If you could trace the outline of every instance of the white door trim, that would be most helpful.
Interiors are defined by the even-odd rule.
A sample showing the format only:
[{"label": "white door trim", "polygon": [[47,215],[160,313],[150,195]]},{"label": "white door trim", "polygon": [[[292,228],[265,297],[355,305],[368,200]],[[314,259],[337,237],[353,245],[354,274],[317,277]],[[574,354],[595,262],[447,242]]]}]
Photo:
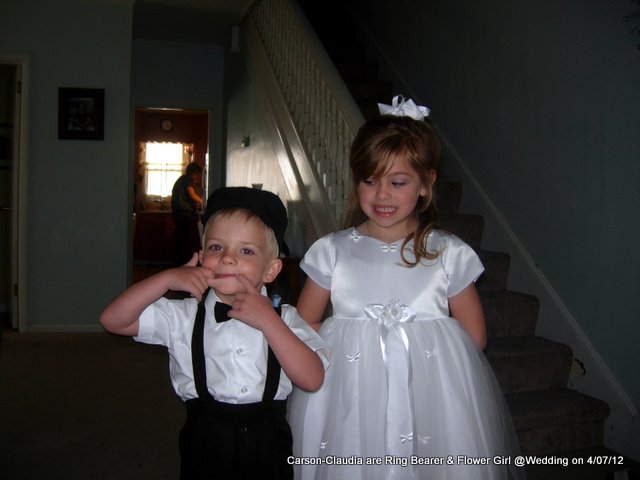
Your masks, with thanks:
[{"label": "white door trim", "polygon": [[20,89],[16,92],[16,99],[14,117],[14,134],[13,145],[12,204],[11,275],[11,283],[14,287],[11,303],[13,327],[22,332],[27,331],[27,306],[26,249],[27,213],[28,133],[29,75],[30,60],[29,56],[21,54],[0,54],[0,63],[17,65],[17,81]]}]

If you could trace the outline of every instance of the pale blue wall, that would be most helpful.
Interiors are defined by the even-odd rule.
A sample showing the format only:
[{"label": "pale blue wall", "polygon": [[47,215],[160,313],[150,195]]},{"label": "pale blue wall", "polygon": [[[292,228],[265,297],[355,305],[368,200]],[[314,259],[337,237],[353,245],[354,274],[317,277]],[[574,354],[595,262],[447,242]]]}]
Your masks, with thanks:
[{"label": "pale blue wall", "polygon": [[[0,5],[0,52],[29,55],[31,64],[28,159],[27,312],[21,312],[30,330],[100,330],[97,320],[100,311],[110,299],[127,286],[129,276],[131,171],[131,149],[133,106],[174,106],[205,109],[211,112],[210,141],[211,186],[223,184],[224,126],[223,80],[224,52],[219,46],[171,43],[145,40],[132,41],[133,2],[112,2],[77,0],[49,2],[42,0],[3,0]],[[57,87],[105,88],[105,141],[57,140]]]},{"label": "pale blue wall", "polygon": [[[284,236],[292,256],[301,257],[314,239],[311,227],[311,222],[301,204],[300,198],[292,199],[280,166],[276,149],[284,149],[281,139],[273,132],[275,119],[266,114],[264,92],[258,86],[258,80],[252,78],[247,68],[246,53],[231,54],[228,73],[230,81],[226,94],[228,104],[227,125],[227,134],[228,138],[226,151],[227,167],[226,181],[228,186],[252,186],[252,182],[262,184],[262,188],[278,195],[286,205],[289,223]],[[249,137],[250,141],[248,146],[242,146],[242,137]]]},{"label": "pale blue wall", "polygon": [[[252,186],[252,182],[263,184],[263,189],[272,191],[280,196],[286,202],[289,197],[272,143],[267,124],[270,119],[265,118],[264,109],[261,105],[261,100],[245,68],[243,57],[239,54],[235,54],[233,60],[233,80],[227,89],[228,113],[227,172],[227,182],[229,186]],[[249,137],[249,144],[244,147],[242,143],[243,137]]]},{"label": "pale blue wall", "polygon": [[136,39],[133,44],[132,87],[132,99],[134,104],[148,106],[206,108],[218,108],[222,103],[224,63],[224,52],[222,47],[213,45],[183,43]]},{"label": "pale blue wall", "polygon": [[[0,53],[27,54],[30,58],[29,96],[27,233],[27,256],[28,308],[21,312],[31,329],[97,328],[97,316],[110,294],[127,284],[127,239],[129,185],[130,77],[132,8],[124,3],[71,0],[51,2],[39,0],[3,0],[0,4]],[[57,140],[58,87],[105,88],[105,141]]]},{"label": "pale blue wall", "polygon": [[225,61],[224,49],[220,46],[199,44],[168,42],[136,39],[133,43],[132,86],[132,103],[134,107],[176,107],[208,110],[210,115],[209,136],[209,189],[224,185],[224,104],[223,97]]},{"label": "pale blue wall", "polygon": [[638,277],[640,273],[640,97],[640,37],[627,34],[633,26],[621,20],[634,7],[629,1],[569,0],[510,0],[422,1],[350,0],[398,72],[420,100],[431,107],[436,121],[479,180],[636,405],[640,405],[640,378],[636,372],[640,359],[640,294]]}]

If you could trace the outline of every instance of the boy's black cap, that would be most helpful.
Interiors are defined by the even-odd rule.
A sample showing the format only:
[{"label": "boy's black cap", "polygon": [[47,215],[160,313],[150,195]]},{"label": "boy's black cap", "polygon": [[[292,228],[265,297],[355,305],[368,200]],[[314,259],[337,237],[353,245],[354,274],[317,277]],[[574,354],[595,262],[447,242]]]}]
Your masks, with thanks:
[{"label": "boy's black cap", "polygon": [[212,192],[207,201],[206,207],[201,219],[204,226],[213,214],[221,210],[240,208],[248,210],[256,214],[267,226],[273,230],[279,246],[280,252],[288,256],[289,250],[284,241],[284,234],[288,224],[286,208],[278,196],[271,192],[247,187],[223,187]]}]

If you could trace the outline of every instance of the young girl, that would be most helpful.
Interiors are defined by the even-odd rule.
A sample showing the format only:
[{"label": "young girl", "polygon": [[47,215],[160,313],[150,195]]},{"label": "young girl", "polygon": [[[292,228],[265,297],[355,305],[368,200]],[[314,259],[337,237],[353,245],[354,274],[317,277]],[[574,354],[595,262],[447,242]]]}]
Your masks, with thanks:
[{"label": "young girl", "polygon": [[[474,282],[484,270],[476,253],[456,236],[435,228],[436,211],[434,185],[440,153],[438,138],[426,120],[386,114],[367,122],[359,131],[351,148],[350,161],[353,183],[347,208],[349,228],[323,237],[310,248],[301,265],[308,277],[298,303],[299,314],[319,331],[331,350],[331,362],[322,388],[314,393],[295,391],[290,403],[290,419],[294,436],[294,459],[297,479],[362,480],[389,479],[496,479],[521,478],[513,463],[519,445],[500,388],[482,352],[486,342],[485,320]],[[333,315],[321,322],[330,298]]]}]

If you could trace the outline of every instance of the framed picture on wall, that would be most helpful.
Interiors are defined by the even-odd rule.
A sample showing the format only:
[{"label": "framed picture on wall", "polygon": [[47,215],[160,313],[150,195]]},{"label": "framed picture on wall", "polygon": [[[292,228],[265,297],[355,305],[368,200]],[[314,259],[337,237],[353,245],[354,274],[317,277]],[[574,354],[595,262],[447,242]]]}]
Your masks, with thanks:
[{"label": "framed picture on wall", "polygon": [[104,89],[70,88],[59,88],[58,123],[58,139],[104,140]]}]

